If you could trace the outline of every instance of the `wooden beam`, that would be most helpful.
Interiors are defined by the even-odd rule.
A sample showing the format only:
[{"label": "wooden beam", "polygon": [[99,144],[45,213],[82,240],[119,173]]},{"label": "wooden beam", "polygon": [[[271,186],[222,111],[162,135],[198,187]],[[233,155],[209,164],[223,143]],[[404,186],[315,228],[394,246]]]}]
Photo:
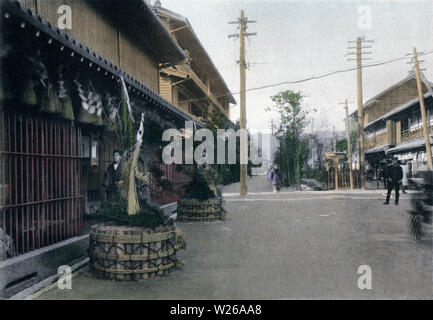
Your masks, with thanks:
[{"label": "wooden beam", "polygon": [[185,79],[189,77],[188,73],[186,72],[175,69],[172,67],[167,67],[169,68],[165,68],[161,69],[161,72],[171,76],[175,76],[180,78],[184,78]]}]

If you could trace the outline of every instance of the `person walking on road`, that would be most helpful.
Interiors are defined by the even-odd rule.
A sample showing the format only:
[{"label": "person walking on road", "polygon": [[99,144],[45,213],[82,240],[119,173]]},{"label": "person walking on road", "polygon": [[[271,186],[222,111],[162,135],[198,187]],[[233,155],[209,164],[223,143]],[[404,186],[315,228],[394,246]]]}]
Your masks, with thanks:
[{"label": "person walking on road", "polygon": [[274,193],[276,193],[280,191],[280,187],[282,182],[282,174],[280,169],[279,168],[278,164],[274,164],[273,166],[274,167],[270,169],[267,175],[267,179],[272,182],[273,190]]},{"label": "person walking on road", "polygon": [[392,165],[388,168],[387,183],[387,192],[386,201],[383,205],[388,205],[389,203],[389,199],[393,188],[394,190],[395,188],[395,205],[398,205],[399,201],[399,194],[400,186],[402,182],[403,175],[403,171],[396,158],[393,158],[392,163]]}]

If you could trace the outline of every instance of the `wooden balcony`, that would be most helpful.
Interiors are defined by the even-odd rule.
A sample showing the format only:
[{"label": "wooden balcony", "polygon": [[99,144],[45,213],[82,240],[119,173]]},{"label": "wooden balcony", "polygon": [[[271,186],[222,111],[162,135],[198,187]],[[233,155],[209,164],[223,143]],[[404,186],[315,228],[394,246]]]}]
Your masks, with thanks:
[{"label": "wooden balcony", "polygon": [[226,117],[229,118],[228,110],[225,109],[217,99],[211,91],[209,86],[204,83],[197,74],[193,71],[189,65],[177,65],[176,68],[170,67],[161,69],[163,70],[161,71],[167,74],[186,79],[190,78],[196,85],[208,98]]},{"label": "wooden balcony", "polygon": [[[423,137],[423,129],[422,127],[414,130],[407,130],[402,132],[401,137],[401,141],[403,142],[408,141],[419,138]],[[433,133],[433,126],[430,126],[429,128],[429,132],[430,134]]]},{"label": "wooden balcony", "polygon": [[366,151],[373,148],[380,146],[386,145],[388,140],[387,137],[387,132],[385,132],[380,134],[365,140],[365,149]]}]

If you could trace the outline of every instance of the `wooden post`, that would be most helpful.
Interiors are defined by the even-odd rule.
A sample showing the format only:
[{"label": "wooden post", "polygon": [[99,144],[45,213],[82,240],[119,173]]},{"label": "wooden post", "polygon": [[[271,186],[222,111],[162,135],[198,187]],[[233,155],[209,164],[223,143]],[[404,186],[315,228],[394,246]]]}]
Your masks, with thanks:
[{"label": "wooden post", "polygon": [[[243,10],[241,10],[241,16],[237,21],[229,22],[229,24],[240,24],[240,34],[235,34],[229,35],[229,38],[234,37],[239,37],[240,41],[240,58],[239,62],[240,68],[240,126],[241,132],[246,130],[246,68],[247,66],[245,60],[245,37],[250,36],[256,35],[256,33],[247,33],[246,31],[248,23],[255,23],[256,21],[249,20],[246,18]],[[240,168],[240,191],[241,195],[247,195],[247,166],[248,154],[248,138],[245,134],[241,134],[240,139],[240,157],[241,161]],[[246,164],[242,164],[243,161]]]},{"label": "wooden post", "polygon": [[400,120],[396,122],[396,144],[398,144],[402,142],[401,129],[401,120]]},{"label": "wooden post", "polygon": [[[246,130],[246,73],[245,50],[245,35],[246,27],[244,11],[241,9],[240,39],[240,127],[241,131]],[[240,163],[240,191],[241,195],[247,195],[247,164]],[[244,155],[245,152],[247,141],[245,141],[245,136],[241,133],[240,140],[240,159],[248,159],[248,155]]]},{"label": "wooden post", "polygon": [[364,134],[363,130],[364,122],[363,101],[362,90],[362,77],[361,54],[361,39],[359,36],[357,39],[357,53],[356,51],[357,59],[357,96],[358,118],[358,128],[359,150],[359,161],[360,179],[361,189],[365,189],[365,181],[364,162],[365,158],[364,149]]},{"label": "wooden post", "polygon": [[432,158],[430,141],[429,134],[429,129],[425,107],[422,88],[420,72],[419,66],[419,62],[417,56],[417,51],[414,46],[413,51],[415,68],[418,93],[421,112],[423,125],[423,131],[425,142],[426,147],[427,163],[429,170],[432,170]]},{"label": "wooden post", "polygon": [[334,158],[334,162],[335,174],[334,172],[335,178],[335,190],[338,190],[339,189],[338,174],[338,167],[339,161],[338,157],[336,157]]},{"label": "wooden post", "polygon": [[346,123],[347,142],[348,152],[349,171],[350,189],[353,189],[353,178],[352,165],[352,161],[351,152],[352,154],[351,145],[350,132],[349,121],[348,106],[348,102],[346,98],[345,103]]}]

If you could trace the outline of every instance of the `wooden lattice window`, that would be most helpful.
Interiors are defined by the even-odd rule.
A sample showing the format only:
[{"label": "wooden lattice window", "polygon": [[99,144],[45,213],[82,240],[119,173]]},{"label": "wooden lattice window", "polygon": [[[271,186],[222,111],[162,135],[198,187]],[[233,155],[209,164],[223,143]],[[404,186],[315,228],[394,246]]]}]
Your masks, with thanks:
[{"label": "wooden lattice window", "polygon": [[71,121],[63,121],[59,119],[7,112],[2,114],[2,126],[5,139],[1,156],[4,179],[2,201],[2,227],[4,234],[11,242],[11,247],[3,251],[7,257],[28,252],[81,234],[83,225],[82,212],[81,178],[80,149],[81,134],[79,128],[75,127]]}]

